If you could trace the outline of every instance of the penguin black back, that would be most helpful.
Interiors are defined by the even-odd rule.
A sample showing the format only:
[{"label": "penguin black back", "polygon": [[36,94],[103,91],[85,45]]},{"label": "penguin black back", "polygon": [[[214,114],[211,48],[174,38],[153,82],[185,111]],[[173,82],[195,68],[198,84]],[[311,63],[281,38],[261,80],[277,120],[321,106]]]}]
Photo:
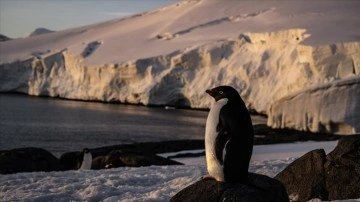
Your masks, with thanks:
[{"label": "penguin black back", "polygon": [[250,115],[243,101],[237,91],[233,88],[229,86],[221,86],[205,91],[214,98],[216,102],[217,102],[223,99],[227,99],[226,103],[220,110],[218,123],[216,127],[216,132],[217,134],[215,144],[215,154],[218,161],[223,167],[224,181],[232,183],[248,183],[248,170],[253,148],[253,140],[254,136],[252,123]]}]

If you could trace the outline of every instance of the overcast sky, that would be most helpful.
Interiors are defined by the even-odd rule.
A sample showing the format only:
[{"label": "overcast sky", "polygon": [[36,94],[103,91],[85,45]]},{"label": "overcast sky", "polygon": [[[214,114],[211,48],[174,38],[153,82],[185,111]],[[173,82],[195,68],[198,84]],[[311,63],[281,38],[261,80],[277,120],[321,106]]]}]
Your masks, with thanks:
[{"label": "overcast sky", "polygon": [[43,27],[52,30],[61,30],[109,20],[134,14],[173,3],[179,0],[0,0],[0,33],[12,38],[23,37],[28,35],[37,28]]}]

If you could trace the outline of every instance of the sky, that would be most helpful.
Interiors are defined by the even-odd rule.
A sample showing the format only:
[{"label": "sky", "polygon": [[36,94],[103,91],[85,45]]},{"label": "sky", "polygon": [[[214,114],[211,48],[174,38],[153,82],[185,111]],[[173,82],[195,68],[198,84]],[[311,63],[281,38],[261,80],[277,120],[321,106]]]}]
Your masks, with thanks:
[{"label": "sky", "polygon": [[0,34],[13,38],[23,37],[27,36],[37,28],[44,28],[56,31],[95,23],[131,15],[177,2],[179,0],[0,0]]}]

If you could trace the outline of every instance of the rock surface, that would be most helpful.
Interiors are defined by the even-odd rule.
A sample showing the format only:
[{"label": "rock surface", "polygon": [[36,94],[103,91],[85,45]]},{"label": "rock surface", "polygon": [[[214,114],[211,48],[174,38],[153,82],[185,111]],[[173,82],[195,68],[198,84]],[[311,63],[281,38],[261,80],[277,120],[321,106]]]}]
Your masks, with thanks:
[{"label": "rock surface", "polygon": [[360,134],[355,136],[351,136],[340,139],[338,144],[336,148],[331,152],[327,156],[327,161],[324,166],[325,168],[325,175],[326,187],[328,191],[329,195],[329,200],[347,199],[356,198],[360,198]]},{"label": "rock surface", "polygon": [[360,198],[360,135],[355,135],[353,136],[347,136],[340,139],[336,148],[326,156],[325,153],[322,149],[312,151],[297,159],[275,177],[275,178],[284,184],[291,200],[298,201],[307,201],[314,198],[318,198],[322,200],[336,200]]},{"label": "rock surface", "polygon": [[4,35],[0,34],[0,42],[11,40],[12,39]]},{"label": "rock surface", "polygon": [[[74,152],[68,152],[61,155],[59,161],[60,159],[60,162],[64,168],[64,169],[69,170],[76,170],[80,168],[81,166],[83,153],[78,151]],[[94,158],[93,159],[94,161]]]},{"label": "rock surface", "polygon": [[148,154],[137,152],[124,152],[120,150],[114,150],[112,151],[106,155],[94,157],[96,158],[93,161],[92,168],[95,169],[104,169],[122,167],[136,167],[156,165],[182,165],[182,164],[172,160],[158,156],[154,154]]},{"label": "rock surface", "polygon": [[38,28],[36,29],[32,32],[29,34],[29,38],[30,37],[36,36],[49,33],[54,32],[54,31],[44,28]]},{"label": "rock surface", "polygon": [[[93,157],[92,169],[101,169],[121,167],[135,167],[155,165],[181,165],[181,163],[165,158],[155,155],[161,153],[172,152],[184,150],[202,149],[204,146],[204,142],[201,140],[184,140],[182,141],[178,141],[156,142],[146,143],[128,144],[111,146],[98,148],[90,149],[90,151]],[[69,152],[64,154],[60,157],[60,161],[66,169],[77,169],[80,167],[82,159],[82,152],[76,151],[78,152]]]},{"label": "rock surface", "polygon": [[64,170],[60,163],[58,159],[49,152],[43,149],[37,148],[23,148],[19,149],[15,149],[3,151],[0,151],[0,174],[9,174],[21,172],[28,172],[49,171],[57,171]]},{"label": "rock surface", "polygon": [[212,179],[204,179],[197,182],[185,188],[172,197],[170,201],[173,202],[189,202],[193,201],[204,202],[221,202],[225,201],[238,202],[259,202],[263,201],[272,202],[285,202],[289,201],[288,196],[284,187],[280,182],[276,180],[266,176],[252,173],[249,173],[249,185],[237,184],[232,184],[220,182]]},{"label": "rock surface", "polygon": [[289,194],[291,199],[295,201],[306,201],[314,198],[327,199],[327,194],[325,184],[324,164],[326,160],[326,155],[323,149],[314,150],[304,155],[285,168],[285,170],[279,173],[275,178],[282,182],[285,186]]}]

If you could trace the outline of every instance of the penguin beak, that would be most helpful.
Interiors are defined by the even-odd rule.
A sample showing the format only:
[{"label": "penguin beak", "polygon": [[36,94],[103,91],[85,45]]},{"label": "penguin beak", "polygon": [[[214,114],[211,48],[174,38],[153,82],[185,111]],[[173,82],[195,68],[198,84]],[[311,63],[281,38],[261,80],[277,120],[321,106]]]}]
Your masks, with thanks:
[{"label": "penguin beak", "polygon": [[210,89],[206,90],[205,92],[211,96],[211,97],[215,97],[215,96],[214,92]]}]

